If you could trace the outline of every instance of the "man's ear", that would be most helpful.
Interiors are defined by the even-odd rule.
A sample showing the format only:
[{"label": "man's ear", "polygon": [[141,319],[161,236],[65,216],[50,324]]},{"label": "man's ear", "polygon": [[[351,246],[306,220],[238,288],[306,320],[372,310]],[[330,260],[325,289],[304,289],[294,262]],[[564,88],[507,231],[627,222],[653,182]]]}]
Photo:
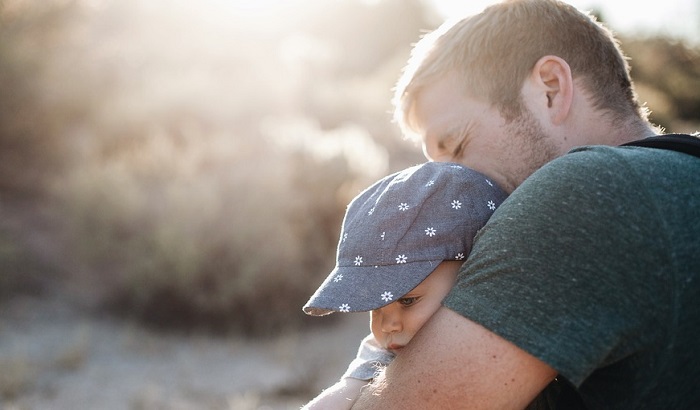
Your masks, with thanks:
[{"label": "man's ear", "polygon": [[541,91],[546,99],[547,111],[553,124],[558,125],[562,123],[569,114],[573,100],[574,94],[574,85],[570,67],[566,61],[556,56],[548,55],[540,58],[536,63],[532,71],[532,77],[536,85]]}]

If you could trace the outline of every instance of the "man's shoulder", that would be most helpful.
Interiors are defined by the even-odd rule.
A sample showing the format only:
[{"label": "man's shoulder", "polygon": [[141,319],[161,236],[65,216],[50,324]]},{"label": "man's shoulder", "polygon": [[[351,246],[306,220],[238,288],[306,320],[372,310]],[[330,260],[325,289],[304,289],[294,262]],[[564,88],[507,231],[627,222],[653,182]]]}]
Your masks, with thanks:
[{"label": "man's shoulder", "polygon": [[634,162],[643,161],[665,162],[672,160],[694,164],[699,159],[695,156],[683,151],[683,149],[678,150],[671,147],[672,145],[667,144],[658,146],[648,145],[650,146],[633,145],[613,146],[595,145],[578,147],[574,148],[565,155],[554,160],[552,163],[558,163],[602,162],[605,167],[613,167],[621,164],[615,161],[611,161],[611,158],[615,158]]},{"label": "man's shoulder", "polygon": [[[637,179],[655,178],[663,175],[678,172],[682,168],[694,174],[700,167],[700,160],[696,157],[671,150],[654,148],[592,145],[574,148],[569,153],[553,160],[534,173],[531,178],[536,180],[551,179],[560,183],[573,183],[584,184],[593,183],[621,181],[632,182]],[[566,180],[571,177],[574,181]]]},{"label": "man's shoulder", "polygon": [[562,187],[577,189],[586,189],[597,185],[614,184],[616,180],[624,180],[630,178],[628,174],[631,170],[626,167],[627,160],[624,153],[615,147],[597,146],[588,146],[574,149],[568,153],[551,161],[536,171],[521,184],[512,194],[517,195],[533,195],[539,196],[548,192],[559,194],[565,194],[567,190],[561,191]]},{"label": "man's shoulder", "polygon": [[[700,188],[700,159],[688,155],[670,151],[650,148],[598,146],[587,146],[574,149],[565,155],[553,160],[535,172],[518,187],[501,207],[504,214],[506,210],[511,212],[516,208],[519,213],[543,209],[553,211],[558,207],[565,206],[569,209],[579,209],[587,207],[627,207],[635,213],[644,212],[643,207],[653,207],[669,190],[678,191],[678,184],[684,185],[682,189],[695,194]],[[680,192],[670,192],[674,198]]]},{"label": "man's shoulder", "polygon": [[611,146],[597,145],[575,147],[566,154],[550,162],[547,166],[586,166],[593,167],[614,168],[626,165],[626,162],[631,161],[635,162],[644,159],[642,158],[659,159],[658,155],[674,154],[670,151],[638,147]]}]

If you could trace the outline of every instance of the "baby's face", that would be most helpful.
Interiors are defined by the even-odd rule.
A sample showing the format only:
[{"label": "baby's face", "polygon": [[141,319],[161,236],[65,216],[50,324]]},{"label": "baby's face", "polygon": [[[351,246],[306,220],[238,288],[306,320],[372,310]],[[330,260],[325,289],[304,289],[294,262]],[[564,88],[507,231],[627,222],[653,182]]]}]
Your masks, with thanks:
[{"label": "baby's face", "polygon": [[370,325],[373,335],[381,346],[395,353],[410,342],[416,333],[439,308],[443,299],[454,285],[457,273],[462,264],[462,261],[445,261],[440,264],[425,280],[403,297],[379,309],[371,311]]}]

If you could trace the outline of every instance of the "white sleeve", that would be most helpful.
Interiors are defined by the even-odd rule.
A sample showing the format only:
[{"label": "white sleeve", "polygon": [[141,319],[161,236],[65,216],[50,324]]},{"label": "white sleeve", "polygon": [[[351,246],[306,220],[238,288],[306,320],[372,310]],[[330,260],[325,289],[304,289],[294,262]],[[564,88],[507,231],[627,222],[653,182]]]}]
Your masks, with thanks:
[{"label": "white sleeve", "polygon": [[355,359],[351,362],[342,378],[353,378],[363,380],[370,380],[374,378],[375,374],[392,361],[394,357],[394,354],[381,347],[371,333],[363,339],[360,345]]}]

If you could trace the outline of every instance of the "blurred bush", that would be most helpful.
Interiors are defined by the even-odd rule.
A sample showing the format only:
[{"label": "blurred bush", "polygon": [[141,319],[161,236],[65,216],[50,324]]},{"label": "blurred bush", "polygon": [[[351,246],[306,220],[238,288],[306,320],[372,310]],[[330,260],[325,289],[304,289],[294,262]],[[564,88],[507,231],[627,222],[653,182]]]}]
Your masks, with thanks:
[{"label": "blurred bush", "polygon": [[45,59],[62,39],[64,24],[70,24],[70,6],[56,4],[45,8],[38,3],[30,5],[21,5],[16,2],[0,2],[0,193],[18,195],[34,195],[42,193],[48,175],[60,169],[64,159],[60,142],[55,138],[47,137],[79,113],[68,107],[54,111],[49,96],[44,94],[47,65]]},{"label": "blurred bush", "polygon": [[700,46],[693,47],[676,39],[661,37],[654,38],[625,38],[622,43],[625,50],[631,57],[632,72],[641,100],[646,102],[651,111],[651,120],[665,127],[668,132],[693,132],[700,128]]},{"label": "blurred bush", "polygon": [[223,136],[193,136],[176,144],[170,135],[149,135],[136,149],[110,156],[91,166],[86,165],[67,177],[58,190],[74,250],[80,252],[81,268],[89,273],[83,283],[113,310],[161,327],[223,331],[235,330],[247,334],[264,334],[297,325],[303,320],[300,309],[321,275],[331,269],[338,227],[347,195],[342,193],[344,185],[360,175],[349,172],[346,158],[337,155],[320,162],[301,149],[288,153],[260,135],[259,145],[245,148]]},{"label": "blurred bush", "polygon": [[35,260],[25,247],[20,246],[22,242],[15,234],[7,229],[0,229],[0,301],[6,300],[17,294],[38,294],[43,288],[42,273],[46,271],[47,267]]}]

